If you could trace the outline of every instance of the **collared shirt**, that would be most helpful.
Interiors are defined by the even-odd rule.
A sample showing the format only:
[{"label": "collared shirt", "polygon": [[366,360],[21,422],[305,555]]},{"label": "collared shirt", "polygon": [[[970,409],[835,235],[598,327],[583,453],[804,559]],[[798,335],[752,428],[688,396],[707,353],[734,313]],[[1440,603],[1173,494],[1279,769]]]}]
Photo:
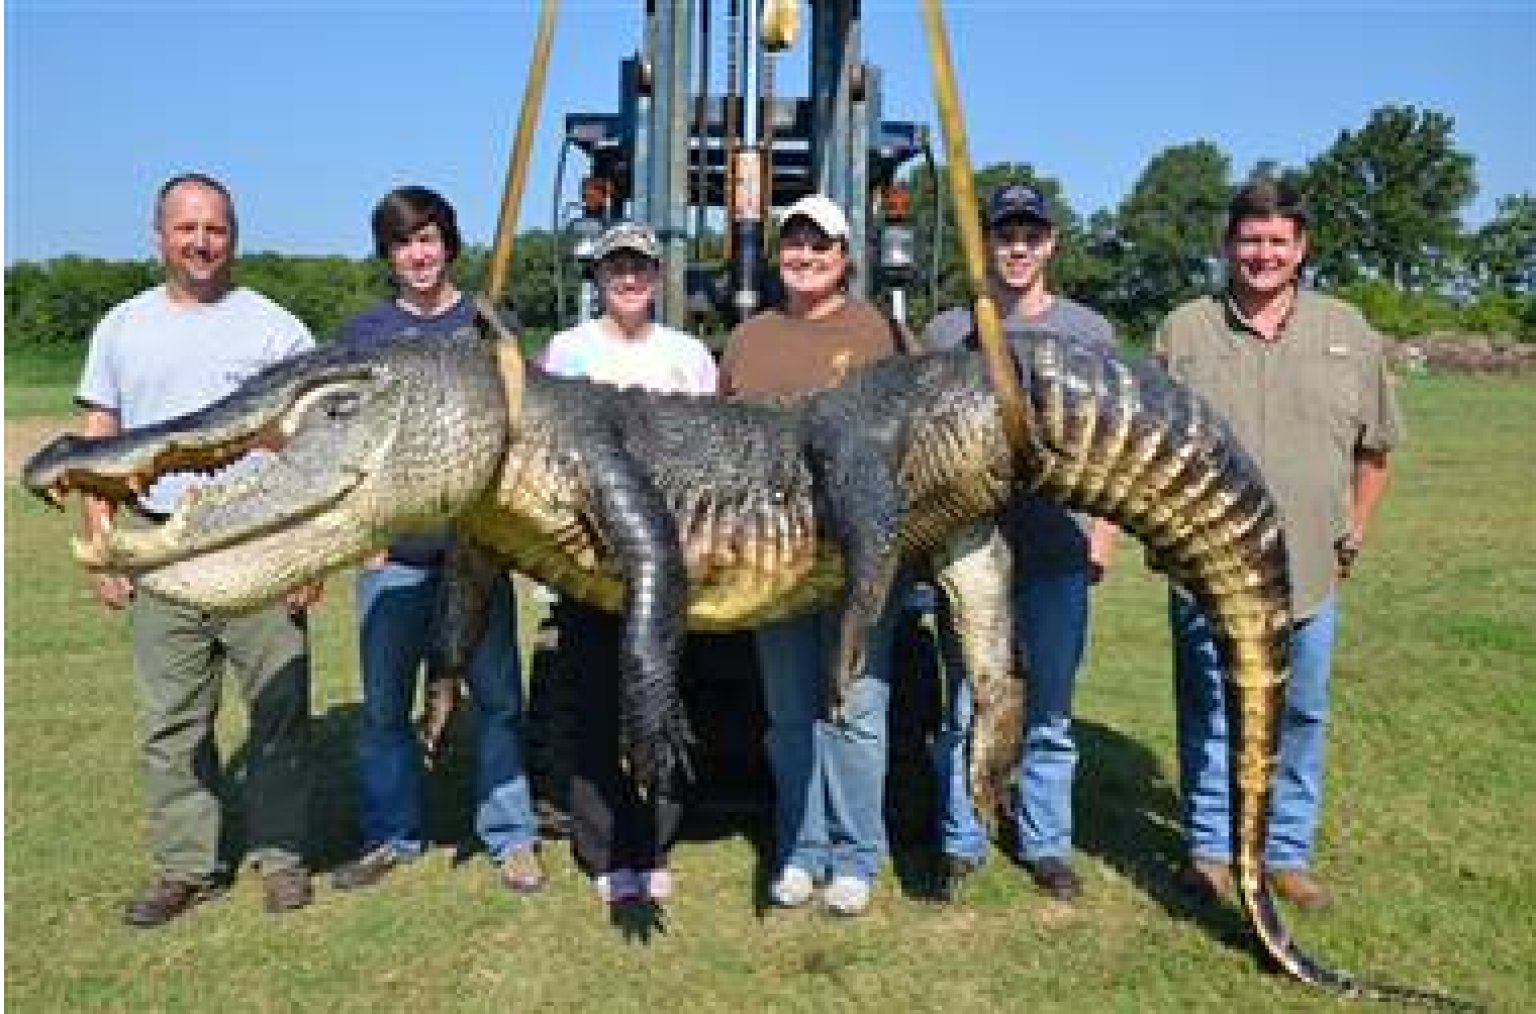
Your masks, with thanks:
[{"label": "collared shirt", "polygon": [[1200,298],[1175,309],[1161,324],[1155,346],[1170,375],[1199,394],[1225,416],[1239,442],[1254,459],[1282,512],[1291,562],[1293,610],[1298,620],[1312,615],[1333,590],[1336,578],[1335,542],[1347,533],[1356,450],[1387,452],[1398,445],[1405,429],[1386,364],[1382,339],[1353,307],[1335,298],[1302,289],[1274,341],[1265,341],[1229,299]]}]

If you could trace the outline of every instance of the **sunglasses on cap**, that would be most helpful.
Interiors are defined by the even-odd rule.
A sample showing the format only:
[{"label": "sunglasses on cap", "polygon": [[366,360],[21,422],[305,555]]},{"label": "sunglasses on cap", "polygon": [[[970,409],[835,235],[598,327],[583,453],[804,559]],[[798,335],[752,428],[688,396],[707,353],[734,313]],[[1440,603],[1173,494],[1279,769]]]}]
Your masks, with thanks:
[{"label": "sunglasses on cap", "polygon": [[600,269],[609,276],[626,275],[647,275],[656,267],[656,262],[636,252],[622,251],[607,255],[599,263]]},{"label": "sunglasses on cap", "polygon": [[807,248],[816,253],[827,253],[838,247],[840,243],[815,229],[805,228],[795,228],[781,235],[779,243],[781,249],[794,248]]}]

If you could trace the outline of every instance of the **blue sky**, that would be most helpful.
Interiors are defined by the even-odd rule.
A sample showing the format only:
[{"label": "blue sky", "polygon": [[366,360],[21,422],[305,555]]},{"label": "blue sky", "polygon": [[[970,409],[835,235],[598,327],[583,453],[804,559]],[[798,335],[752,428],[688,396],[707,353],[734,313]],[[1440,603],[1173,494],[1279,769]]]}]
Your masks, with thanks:
[{"label": "blue sky", "polygon": [[[187,168],[207,169],[231,182],[241,206],[244,250],[366,255],[368,211],[384,190],[409,181],[434,186],[456,203],[469,241],[490,241],[537,21],[537,2],[316,1],[12,0],[5,5],[5,263],[74,253],[112,258],[149,256],[148,202],[160,179]],[[1499,196],[1536,190],[1536,0],[1296,0],[1281,2],[952,0],[946,7],[974,164],[1027,160],[1062,182],[1067,199],[1081,215],[1119,203],[1152,155],[1170,146],[1208,139],[1230,154],[1237,174],[1264,158],[1302,164],[1384,104],[1410,104],[1452,115],[1457,146],[1473,155],[1482,190],[1466,216],[1474,225],[1488,219]],[[521,226],[549,226],[561,119],[566,112],[616,110],[619,60],[640,46],[641,0],[564,0]],[[885,70],[885,118],[936,122],[918,0],[865,0],[865,56]],[[791,58],[779,72],[781,94],[805,92],[804,62]]]}]

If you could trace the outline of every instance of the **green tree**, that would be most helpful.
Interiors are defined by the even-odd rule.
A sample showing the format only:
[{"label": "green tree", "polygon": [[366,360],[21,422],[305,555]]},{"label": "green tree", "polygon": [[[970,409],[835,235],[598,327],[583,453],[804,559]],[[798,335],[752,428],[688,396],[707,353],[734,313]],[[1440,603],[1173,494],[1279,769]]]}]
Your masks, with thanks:
[{"label": "green tree", "polygon": [[1421,290],[1438,285],[1452,274],[1462,239],[1458,214],[1476,193],[1472,157],[1453,147],[1453,118],[1440,113],[1407,106],[1388,106],[1375,110],[1362,130],[1341,132],[1332,147],[1309,164],[1306,175],[1307,191],[1314,219],[1312,230],[1312,263],[1322,284],[1341,285],[1363,278],[1380,278],[1406,290]]},{"label": "green tree", "polygon": [[1480,229],[1470,240],[1468,254],[1474,277],[1482,288],[1514,294],[1536,295],[1536,195],[1527,193],[1500,198],[1494,219]]},{"label": "green tree", "polygon": [[1117,318],[1139,339],[1149,336],[1162,316],[1175,305],[1211,288],[1226,210],[1230,197],[1230,159],[1214,144],[1206,140],[1166,149],[1150,161],[1132,190],[1115,215],[1119,251],[1115,282],[1110,297]]},{"label": "green tree", "polygon": [[50,346],[85,343],[100,318],[115,304],[159,281],[159,268],[150,261],[111,261],[70,255],[40,264],[21,262],[5,269],[6,345]]}]

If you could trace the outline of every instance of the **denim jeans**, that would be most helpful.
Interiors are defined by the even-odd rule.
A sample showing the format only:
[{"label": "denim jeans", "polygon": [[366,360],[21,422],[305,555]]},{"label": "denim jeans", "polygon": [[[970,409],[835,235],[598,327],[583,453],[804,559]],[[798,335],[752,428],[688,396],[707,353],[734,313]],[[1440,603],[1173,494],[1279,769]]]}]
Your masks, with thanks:
[{"label": "denim jeans", "polygon": [[795,865],[819,880],[845,875],[873,881],[888,847],[883,818],[884,783],[887,767],[887,710],[890,694],[891,656],[896,621],[906,585],[899,581],[872,633],[865,671],[848,689],[842,724],[827,720],[824,705],[824,678],[839,626],[839,615],[831,610],[767,624],[757,629],[756,642],[768,724],[766,746],[776,785],[775,814],[777,869]]},{"label": "denim jeans", "polygon": [[[358,745],[361,788],[361,813],[365,850],[387,843],[407,857],[423,851],[420,789],[423,757],[410,719],[421,665],[432,642],[436,599],[442,578],[440,569],[390,562],[360,571],[358,581],[363,684],[363,713]],[[477,737],[475,829],[494,861],[514,849],[533,844],[538,836],[522,748],[522,684],[510,580],[501,577],[494,586],[486,632],[469,669],[468,686]]]},{"label": "denim jeans", "polygon": [[[1085,647],[1089,617],[1090,572],[1081,568],[1034,575],[1019,575],[1013,586],[1014,637],[1022,668],[1028,674],[1023,755],[1015,788],[1013,809],[1020,857],[1031,861],[1046,857],[1067,858],[1072,848],[1072,791],[1077,752],[1072,733],[1072,704],[1077,674]],[[933,757],[939,792],[940,841],[944,853],[979,862],[987,852],[987,834],[972,805],[967,772],[973,703],[953,625],[941,609],[938,628],[946,702],[942,725],[934,742]]]},{"label": "denim jeans", "polygon": [[[1229,769],[1229,745],[1224,697],[1224,671],[1208,620],[1191,598],[1176,590],[1170,594],[1169,615],[1173,638],[1178,752],[1185,825],[1193,858],[1230,863],[1233,853]],[[1337,599],[1331,595],[1314,615],[1294,626],[1291,638],[1291,669],[1281,723],[1279,763],[1275,778],[1265,862],[1270,869],[1293,869],[1310,867],[1320,812],[1331,664],[1337,625]]]}]

